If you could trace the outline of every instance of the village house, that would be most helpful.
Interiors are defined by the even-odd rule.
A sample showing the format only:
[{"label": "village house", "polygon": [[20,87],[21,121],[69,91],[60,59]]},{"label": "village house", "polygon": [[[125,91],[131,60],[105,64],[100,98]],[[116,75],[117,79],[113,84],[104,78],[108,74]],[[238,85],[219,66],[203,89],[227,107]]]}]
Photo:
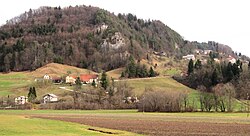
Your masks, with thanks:
[{"label": "village house", "polygon": [[211,50],[204,50],[204,52],[202,52],[206,55],[207,55],[211,54],[209,53],[213,51]]},{"label": "village house", "polygon": [[233,63],[231,64],[236,63],[236,59],[233,57],[229,55],[228,59],[227,57],[228,62],[229,62]]},{"label": "village house", "polygon": [[58,96],[57,96],[54,94],[47,94],[43,96],[43,99],[44,103],[48,103],[57,102],[58,100]]},{"label": "village house", "polygon": [[193,59],[191,60],[195,60],[195,56],[192,54],[188,54],[190,55],[183,56],[183,59],[189,60]]},{"label": "village house", "polygon": [[43,77],[44,80],[48,80],[52,78],[47,74],[46,73]]},{"label": "village house", "polygon": [[24,96],[20,96],[16,98],[15,99],[15,104],[20,105],[24,104],[28,102],[28,97]]},{"label": "village house", "polygon": [[67,76],[66,79],[66,83],[75,84],[75,82],[77,78],[78,77],[79,77],[81,82],[84,84],[88,84],[93,83],[93,82],[98,83],[98,75],[94,74],[82,74],[79,76]]}]

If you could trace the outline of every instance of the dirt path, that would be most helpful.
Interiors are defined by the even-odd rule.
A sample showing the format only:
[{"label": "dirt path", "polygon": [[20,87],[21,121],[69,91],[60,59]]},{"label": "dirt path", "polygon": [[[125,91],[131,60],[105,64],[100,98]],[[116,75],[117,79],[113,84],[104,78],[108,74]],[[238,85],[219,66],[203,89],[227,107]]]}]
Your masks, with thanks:
[{"label": "dirt path", "polygon": [[113,118],[102,116],[94,116],[89,115],[75,116],[71,116],[67,115],[67,116],[62,115],[58,116],[52,116],[40,115],[35,117],[50,119],[61,120],[63,121],[74,122],[87,125],[106,128],[122,130],[128,131],[136,133],[149,135],[160,136],[165,136],[172,135],[170,136],[188,135],[197,136],[204,135],[215,136],[213,135],[228,136],[241,136],[250,135],[250,124],[228,123],[222,123],[200,122],[194,122],[177,121],[155,120],[146,120],[138,118],[138,119]]}]

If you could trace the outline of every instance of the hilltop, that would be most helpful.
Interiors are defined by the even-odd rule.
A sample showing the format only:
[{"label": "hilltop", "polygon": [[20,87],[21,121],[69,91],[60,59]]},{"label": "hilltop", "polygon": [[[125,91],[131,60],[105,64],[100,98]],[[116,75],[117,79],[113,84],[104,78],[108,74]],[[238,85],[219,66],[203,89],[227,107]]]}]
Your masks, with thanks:
[{"label": "hilltop", "polygon": [[78,68],[76,67],[66,65],[55,63],[49,63],[42,67],[37,69],[36,70],[29,73],[29,75],[33,76],[34,77],[42,77],[46,74],[50,75],[51,76],[64,76],[68,74],[83,74],[81,73],[90,74],[96,74],[96,73],[90,70]]}]

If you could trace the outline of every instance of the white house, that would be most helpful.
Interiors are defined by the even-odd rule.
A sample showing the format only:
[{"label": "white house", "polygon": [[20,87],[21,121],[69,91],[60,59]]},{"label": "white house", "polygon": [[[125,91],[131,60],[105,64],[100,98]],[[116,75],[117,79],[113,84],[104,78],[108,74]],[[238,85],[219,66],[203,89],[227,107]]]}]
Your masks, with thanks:
[{"label": "white house", "polygon": [[183,59],[189,60],[193,59],[191,60],[195,60],[195,56],[192,54],[188,54],[190,55],[183,56]]},{"label": "white house", "polygon": [[46,103],[57,102],[58,100],[58,96],[57,96],[54,94],[47,94],[43,96],[44,103]]},{"label": "white house", "polygon": [[15,99],[15,104],[19,105],[24,104],[28,102],[28,97],[24,96],[20,96],[16,98]]},{"label": "white house", "polygon": [[43,79],[48,80],[52,78],[49,76],[49,75],[45,74],[43,78]]},{"label": "white house", "polygon": [[66,83],[75,84],[76,78],[76,76],[67,76],[65,80]]},{"label": "white house", "polygon": [[211,51],[212,53],[212,50],[204,50],[204,54],[206,55],[210,54]]}]

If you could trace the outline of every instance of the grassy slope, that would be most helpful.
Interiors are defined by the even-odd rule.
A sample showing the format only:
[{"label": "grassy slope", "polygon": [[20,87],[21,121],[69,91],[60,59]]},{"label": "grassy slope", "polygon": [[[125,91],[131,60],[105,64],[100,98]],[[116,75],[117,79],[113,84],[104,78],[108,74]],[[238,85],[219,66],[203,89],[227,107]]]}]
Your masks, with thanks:
[{"label": "grassy slope", "polygon": [[[103,136],[108,135],[102,133],[88,130],[89,126],[66,122],[60,121],[42,119],[30,118],[25,118],[24,116],[16,115],[0,115],[0,135],[5,136],[3,135],[10,136],[8,135],[17,136],[39,136],[43,135],[50,136],[76,136],[83,135],[94,136],[98,135]],[[121,131],[106,129],[97,128],[95,129],[107,131],[115,133],[118,133],[118,135],[127,135],[125,136],[133,135],[137,135],[132,133]]]},{"label": "grassy slope", "polygon": [[107,72],[105,73],[109,76],[108,77],[112,78],[111,77],[115,79],[119,79],[121,75],[121,73],[126,69],[122,68],[117,68],[119,69],[115,69]]},{"label": "grassy slope", "polygon": [[5,74],[1,74],[0,72],[0,96],[4,96],[9,95],[13,93],[13,91],[17,91],[20,87],[26,86],[32,82],[30,78],[27,76],[28,72],[12,72],[14,73]]},{"label": "grassy slope", "polygon": [[173,79],[169,77],[158,77],[154,78],[150,78],[140,79],[136,79],[124,80],[120,82],[127,82],[133,89],[136,95],[141,95],[145,90],[145,88],[152,88],[154,90],[158,89],[156,90],[173,91],[181,91],[187,93],[189,93],[193,91],[193,90],[179,83]]},{"label": "grassy slope", "polygon": [[49,84],[51,85],[45,85],[41,86],[34,83],[34,79],[38,77],[40,78],[44,76],[45,74],[49,74],[51,76],[61,76],[66,75],[69,70],[72,74],[85,73],[96,73],[94,72],[89,70],[77,68],[72,66],[65,65],[53,63],[50,63],[34,71],[30,72],[13,72],[6,74],[0,73],[0,96],[4,96],[11,95],[15,96],[22,95],[27,95],[29,86],[36,86],[38,95],[42,95],[46,93],[52,93],[59,94],[64,92],[60,89],[57,88],[60,87],[55,85]]}]

